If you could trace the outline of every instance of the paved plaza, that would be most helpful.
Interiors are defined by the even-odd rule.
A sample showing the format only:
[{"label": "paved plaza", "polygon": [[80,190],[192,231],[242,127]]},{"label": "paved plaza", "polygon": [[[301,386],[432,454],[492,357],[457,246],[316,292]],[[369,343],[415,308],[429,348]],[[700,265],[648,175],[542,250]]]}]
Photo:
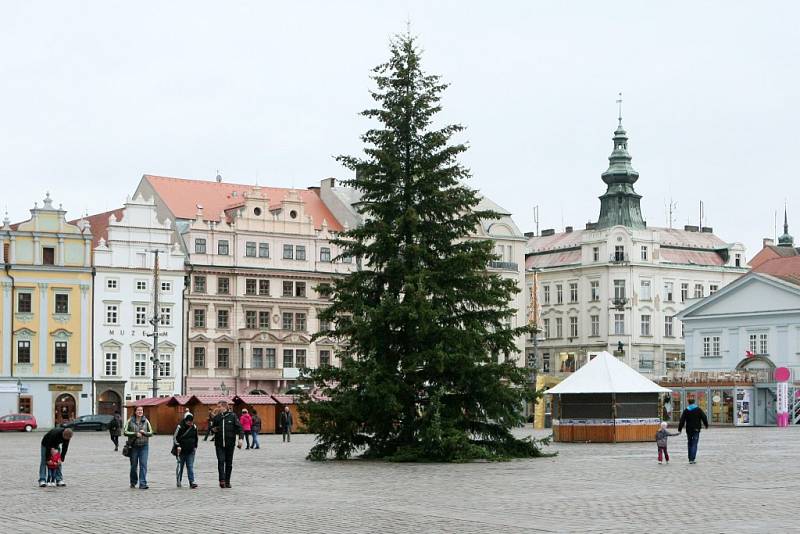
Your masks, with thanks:
[{"label": "paved plaza", "polygon": [[702,434],[697,465],[688,466],[684,436],[671,438],[672,463],[668,466],[657,465],[655,444],[558,444],[550,447],[557,457],[500,463],[410,465],[360,461],[316,463],[303,460],[313,436],[297,435],[290,444],[282,444],[279,436],[262,436],[262,450],[237,452],[231,490],[218,489],[212,444],[202,441],[196,465],[200,489],[176,488],[169,438],[161,435],[151,441],[149,491],[128,488],[128,460],[114,451],[106,433],[76,433],[63,470],[68,487],[39,489],[36,485],[40,434],[7,433],[0,435],[0,523],[6,533],[213,532],[374,533],[671,532],[799,532],[795,499],[800,493],[799,428],[714,428]]}]

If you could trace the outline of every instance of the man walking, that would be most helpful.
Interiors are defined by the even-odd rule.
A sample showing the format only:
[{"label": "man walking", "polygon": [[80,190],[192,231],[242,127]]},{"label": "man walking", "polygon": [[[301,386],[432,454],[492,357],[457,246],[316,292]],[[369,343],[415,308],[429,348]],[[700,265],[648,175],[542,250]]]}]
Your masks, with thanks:
[{"label": "man walking", "polygon": [[260,449],[260,443],[259,445],[258,435],[261,431],[262,424],[261,419],[257,412],[255,410],[252,416],[251,436],[252,438],[252,448],[256,449]]},{"label": "man walking", "polygon": [[[50,454],[51,448],[60,451],[61,463],[65,461],[66,456],[73,431],[67,428],[61,428],[57,427],[52,429],[45,434],[42,439],[40,448],[39,487],[47,487],[46,479],[48,472],[47,464]],[[63,480],[61,464],[58,464],[55,475],[57,486],[62,487],[66,485]]]},{"label": "man walking", "polygon": [[231,480],[234,446],[241,449],[243,442],[243,430],[238,418],[229,408],[228,401],[222,400],[218,403],[219,412],[214,417],[212,421],[212,430],[214,434],[215,450],[218,462],[218,466],[219,484],[221,488],[231,488]]},{"label": "man walking", "polygon": [[684,410],[681,416],[678,428],[679,434],[685,425],[688,444],[688,458],[690,464],[695,464],[699,439],[702,425],[708,430],[708,421],[706,415],[700,407],[696,405],[694,398],[688,398],[688,406]]},{"label": "man walking", "polygon": [[114,451],[118,451],[119,439],[122,429],[122,422],[120,412],[116,411],[113,418],[110,422],[108,428],[111,440],[115,447]]},{"label": "man walking", "polygon": [[283,442],[291,442],[291,434],[293,423],[293,417],[290,410],[289,406],[285,406],[283,411],[280,415],[279,422],[282,429],[283,435]]}]

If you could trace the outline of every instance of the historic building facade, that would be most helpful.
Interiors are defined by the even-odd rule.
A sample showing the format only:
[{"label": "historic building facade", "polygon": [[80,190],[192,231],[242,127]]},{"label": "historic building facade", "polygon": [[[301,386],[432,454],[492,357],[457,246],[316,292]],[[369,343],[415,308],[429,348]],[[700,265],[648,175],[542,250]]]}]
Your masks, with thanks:
[{"label": "historic building facade", "polygon": [[65,220],[65,210],[53,207],[53,202],[48,193],[41,207],[34,206],[29,220],[13,225],[6,219],[0,232],[5,270],[0,278],[2,286],[2,323],[0,327],[0,342],[2,354],[0,412],[14,412],[33,413],[40,427],[46,428],[93,411],[91,346],[92,280],[91,253],[92,234],[88,223],[84,219],[73,225]]},{"label": "historic building facade", "polygon": [[640,197],[633,188],[640,175],[632,168],[627,135],[620,121],[614,134],[609,169],[601,175],[608,189],[601,197],[600,215],[596,223],[588,223],[583,230],[566,227],[565,231],[543,230],[539,236],[530,235],[526,257],[528,307],[540,331],[536,341],[528,339],[528,359],[536,362],[537,371],[546,375],[572,372],[586,363],[595,354],[607,349],[644,374],[656,377],[684,369],[684,343],[681,324],[675,317],[686,305],[687,301],[712,294],[747,272],[744,247],[738,243],[727,243],[715,235],[711,228],[686,226],[682,229],[650,227],[642,218]]},{"label": "historic building facade", "polygon": [[342,227],[314,190],[267,188],[222,182],[219,176],[216,182],[158,177],[145,175],[135,193],[153,198],[160,215],[174,220],[187,256],[187,287],[185,297],[187,394],[274,392],[286,391],[294,386],[302,368],[338,364],[332,340],[323,338],[312,342],[311,336],[322,327],[316,315],[327,303],[314,288],[352,270],[354,263],[333,260],[340,253],[329,241]]},{"label": "historic building facade", "polygon": [[[183,390],[183,326],[184,252],[179,244],[170,219],[159,220],[153,200],[138,196],[126,202],[123,208],[89,217],[95,240],[94,263],[96,271],[94,299],[94,373],[97,413],[113,413],[126,402],[152,396],[153,356],[152,320],[154,315],[154,293],[158,290],[159,334],[159,367],[157,372],[159,396],[179,395]],[[159,286],[154,285],[155,250],[159,251]]]}]

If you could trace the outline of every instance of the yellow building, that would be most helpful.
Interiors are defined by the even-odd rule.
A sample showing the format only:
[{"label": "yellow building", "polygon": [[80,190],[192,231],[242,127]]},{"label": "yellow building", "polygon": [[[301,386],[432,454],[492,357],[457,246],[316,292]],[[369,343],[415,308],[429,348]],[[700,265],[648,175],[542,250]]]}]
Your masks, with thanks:
[{"label": "yellow building", "polygon": [[0,369],[0,413],[34,413],[40,428],[50,427],[80,415],[92,413],[92,359],[91,355],[92,303],[91,230],[84,220],[75,225],[68,223],[61,207],[55,208],[48,192],[42,207],[34,206],[29,220],[13,225],[6,219],[0,233],[5,268],[0,281],[2,285],[0,332],[0,343],[2,347],[2,365]]},{"label": "yellow building", "polygon": [[[551,397],[547,395],[543,395],[533,406],[533,426],[537,429],[549,428],[552,417],[551,412]],[[566,376],[557,376],[542,374],[536,374],[536,390],[549,389],[561,382]]]}]

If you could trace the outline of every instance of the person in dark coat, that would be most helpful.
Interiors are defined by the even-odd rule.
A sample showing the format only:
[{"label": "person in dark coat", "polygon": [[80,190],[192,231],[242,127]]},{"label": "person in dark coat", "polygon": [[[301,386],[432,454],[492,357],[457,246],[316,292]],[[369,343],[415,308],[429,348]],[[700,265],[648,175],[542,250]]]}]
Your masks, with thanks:
[{"label": "person in dark coat", "polygon": [[[65,461],[70,441],[73,435],[73,431],[68,428],[62,428],[58,427],[52,429],[45,434],[41,440],[40,449],[39,484],[40,487],[46,487],[47,469],[47,462],[50,456],[51,449],[57,449],[60,453],[61,464]],[[59,465],[56,472],[56,486],[61,487],[66,485],[63,480],[62,467]]]},{"label": "person in dark coat", "polygon": [[291,412],[289,406],[285,406],[284,411],[280,413],[279,422],[282,430],[283,436],[283,442],[291,442],[291,435],[293,424],[293,417]]},{"label": "person in dark coat", "polygon": [[228,402],[224,400],[218,403],[218,412],[212,420],[212,429],[214,436],[215,450],[218,462],[219,484],[221,488],[231,488],[231,477],[234,451],[234,447],[242,448],[243,442],[243,431],[238,417],[229,408]]},{"label": "person in dark coat", "polygon": [[251,432],[252,442],[252,449],[260,449],[260,443],[259,445],[258,435],[261,431],[262,423],[258,413],[254,411],[252,418]]},{"label": "person in dark coat", "polygon": [[190,487],[194,489],[199,486],[195,483],[194,468],[195,453],[199,443],[199,437],[197,428],[194,424],[194,416],[190,413],[186,413],[174,432],[173,437],[174,452],[177,460],[176,473],[176,477],[177,487],[181,487],[184,468],[185,466]]},{"label": "person in dark coat", "polygon": [[677,431],[680,433],[685,425],[688,444],[688,458],[690,464],[695,464],[700,433],[701,429],[701,425],[708,429],[708,420],[703,410],[696,405],[694,398],[689,398],[687,407],[682,413]]},{"label": "person in dark coat", "polygon": [[122,429],[122,422],[120,412],[116,411],[114,414],[114,418],[110,421],[108,428],[111,440],[114,444],[115,448],[114,451],[118,451],[119,439]]}]

